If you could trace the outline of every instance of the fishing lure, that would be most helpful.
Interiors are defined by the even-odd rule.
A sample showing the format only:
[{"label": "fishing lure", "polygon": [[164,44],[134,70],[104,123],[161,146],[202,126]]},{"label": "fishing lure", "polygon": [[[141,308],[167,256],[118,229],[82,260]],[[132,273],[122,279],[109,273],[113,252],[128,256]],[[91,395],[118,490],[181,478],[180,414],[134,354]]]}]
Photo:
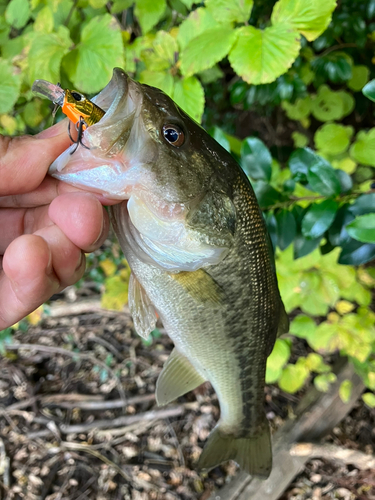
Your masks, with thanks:
[{"label": "fishing lure", "polygon": [[[41,96],[46,97],[56,105],[61,107],[63,113],[69,118],[68,129],[68,134],[72,142],[77,145],[71,153],[72,155],[80,144],[85,148],[89,149],[82,141],[84,129],[98,122],[104,116],[105,112],[82,94],[74,90],[64,89],[58,84],[56,85],[44,80],[36,80],[32,86],[32,91]],[[76,141],[72,138],[70,130],[70,122],[74,123],[78,134]]]}]

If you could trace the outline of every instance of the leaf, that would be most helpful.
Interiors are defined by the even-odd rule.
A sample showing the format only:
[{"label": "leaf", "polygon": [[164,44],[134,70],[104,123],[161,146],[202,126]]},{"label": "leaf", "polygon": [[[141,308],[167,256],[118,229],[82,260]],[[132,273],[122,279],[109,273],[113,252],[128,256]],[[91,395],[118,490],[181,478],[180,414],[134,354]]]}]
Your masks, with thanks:
[{"label": "leaf", "polygon": [[336,6],[336,0],[312,0],[307,2],[306,0],[279,0],[274,6],[271,18],[272,24],[282,23],[289,24],[295,29],[302,33],[308,41],[312,41],[322,34],[324,30],[328,27],[332,17],[332,13]]},{"label": "leaf", "polygon": [[272,82],[279,76],[286,72],[290,67],[298,55],[300,50],[300,38],[298,33],[287,25],[279,24],[278,25],[269,27],[263,30],[260,30],[252,26],[245,26],[236,30],[238,34],[237,40],[229,55],[229,60],[235,72],[247,82],[257,85]]},{"label": "leaf", "polygon": [[204,95],[204,91],[202,86],[197,78],[192,76],[192,77],[182,79],[178,79],[175,81],[175,85],[173,93],[173,99],[186,113],[199,123],[203,113],[205,100]]},{"label": "leaf", "polygon": [[369,99],[375,102],[375,79],[373,80],[372,80],[368,83],[365,86],[362,90],[362,93]]},{"label": "leaf", "polygon": [[[358,217],[353,221],[346,225],[346,229],[349,235],[356,240],[366,243],[375,243],[375,213],[372,213],[364,215]],[[374,208],[375,211],[375,205]]]},{"label": "leaf", "polygon": [[310,167],[316,164],[321,158],[313,152],[310,148],[299,148],[293,152],[288,161],[288,166],[292,173],[293,179],[299,182],[307,182],[307,175]]},{"label": "leaf", "polygon": [[210,68],[226,56],[231,48],[235,40],[236,33],[232,28],[214,27],[197,36],[190,41],[188,45],[181,53],[180,57],[182,74],[186,76],[190,76],[206,69]]},{"label": "leaf", "polygon": [[11,111],[19,96],[21,84],[21,80],[20,75],[16,73],[13,66],[6,60],[0,59],[0,76],[1,74],[0,83],[0,115],[7,113]]},{"label": "leaf", "polygon": [[349,192],[352,188],[353,187],[353,183],[352,179],[347,173],[342,170],[335,169],[335,173],[337,178],[340,184],[340,187],[341,193],[345,193]]},{"label": "leaf", "polygon": [[248,177],[257,180],[263,180],[270,181],[272,172],[271,166],[272,162],[272,157],[268,149],[260,139],[253,137],[248,137],[242,142],[241,149],[241,161],[240,163],[242,168]]},{"label": "leaf", "polygon": [[106,288],[101,298],[101,303],[103,308],[117,310],[122,310],[124,306],[128,301],[128,277],[120,276],[116,275],[108,278],[105,283]]},{"label": "leaf", "polygon": [[357,162],[366,165],[375,166],[375,127],[367,131],[362,130],[357,134],[355,142],[350,149],[350,154],[353,159]]},{"label": "leaf", "polygon": [[375,258],[375,244],[362,244],[355,240],[350,240],[350,241],[342,245],[343,249],[341,253],[338,261],[340,264],[351,265],[357,266],[369,262]]},{"label": "leaf", "polygon": [[179,30],[177,36],[177,40],[179,45],[182,50],[189,45],[190,41],[195,38],[209,29],[219,26],[217,22],[212,15],[207,9],[201,7],[191,12],[186,20],[179,26]]},{"label": "leaf", "polygon": [[352,387],[353,385],[351,381],[349,380],[344,380],[341,384],[339,390],[339,395],[341,399],[344,403],[348,403],[350,399],[352,391]]},{"label": "leaf", "polygon": [[306,339],[314,335],[316,328],[316,324],[313,319],[308,316],[304,315],[299,315],[295,318],[294,318],[290,325],[290,333],[296,336],[301,338]]},{"label": "leaf", "polygon": [[282,250],[286,249],[293,241],[296,235],[297,229],[296,222],[294,216],[290,211],[286,210],[282,210],[276,214],[277,228],[277,239],[279,248]]},{"label": "leaf", "polygon": [[135,14],[138,19],[142,29],[142,33],[145,34],[149,32],[159,21],[162,17],[166,9],[166,0],[136,0]]},{"label": "leaf", "polygon": [[134,2],[134,0],[114,0],[114,1],[111,8],[111,12],[112,14],[116,14],[120,13],[125,10],[131,7]]},{"label": "leaf", "polygon": [[375,408],[375,394],[368,392],[364,394],[363,393],[362,398],[366,405],[370,407],[371,408]]},{"label": "leaf", "polygon": [[142,51],[142,59],[145,63],[147,70],[155,71],[157,72],[171,68],[175,63],[176,57],[178,53],[178,49],[177,40],[168,33],[164,31],[159,31],[156,36],[152,41],[152,45]]},{"label": "leaf", "polygon": [[314,380],[314,384],[317,389],[322,392],[328,392],[330,385],[331,384],[336,381],[337,377],[334,373],[326,373],[328,374],[323,374],[316,376]]},{"label": "leaf", "polygon": [[282,339],[277,339],[273,349],[267,360],[266,379],[266,384],[274,383],[277,381],[282,372],[282,367],[286,364],[290,357],[290,349],[289,344],[286,340]]},{"label": "leaf", "polygon": [[364,88],[369,79],[370,71],[368,67],[363,65],[352,66],[352,77],[347,83],[348,87],[352,90],[356,92],[357,91],[363,90],[363,94],[365,90]]},{"label": "leaf", "polygon": [[172,96],[174,87],[174,80],[171,74],[167,72],[156,72],[145,70],[140,73],[139,80],[140,82],[160,89],[166,93],[167,95]]},{"label": "leaf", "polygon": [[108,82],[112,75],[113,68],[117,66],[122,66],[123,62],[123,46],[120,28],[114,17],[109,14],[92,18],[83,28],[80,42],[75,50],[68,55],[72,58],[69,62],[73,60],[73,64],[68,67],[68,75],[77,89],[87,93],[95,93],[102,89]]},{"label": "leaf", "polygon": [[285,111],[288,117],[289,118],[295,120],[302,120],[308,117],[311,111],[311,99],[309,95],[304,98],[298,98],[294,104],[287,101],[282,101],[282,107]]},{"label": "leaf", "polygon": [[69,52],[69,49],[73,42],[70,38],[68,29],[64,26],[60,26],[57,33],[41,34],[34,38],[29,53],[29,80],[31,84],[36,79],[44,79],[48,81],[55,82],[60,81],[60,67],[63,56]]},{"label": "leaf", "polygon": [[340,194],[341,188],[340,183],[335,173],[335,171],[332,167],[327,161],[322,158],[318,157],[318,161],[314,165],[310,166],[308,171],[307,178],[310,185],[313,190],[314,191],[325,196],[331,196]]},{"label": "leaf", "polygon": [[209,130],[210,135],[225,149],[229,152],[231,151],[230,144],[230,143],[224,131],[220,128],[216,126]]},{"label": "leaf", "polygon": [[37,31],[45,33],[52,33],[54,26],[54,19],[52,9],[48,6],[46,6],[39,11],[34,23],[34,31]]},{"label": "leaf", "polygon": [[333,221],[339,205],[334,201],[328,199],[319,204],[315,202],[307,212],[302,221],[302,234],[308,238],[316,238],[323,235],[328,228],[329,228]]},{"label": "leaf", "polygon": [[348,148],[353,131],[353,127],[332,123],[326,123],[319,128],[315,133],[314,140],[316,148],[325,153],[331,155],[336,155],[344,152]]},{"label": "leaf", "polygon": [[283,371],[281,376],[279,380],[279,385],[282,390],[289,393],[294,393],[302,388],[309,375],[309,372],[307,368],[301,364],[296,365],[288,364],[286,368]]},{"label": "leaf", "polygon": [[253,7],[253,0],[206,0],[205,4],[207,8],[212,14],[215,19],[219,22],[230,23],[236,22],[241,23],[246,23],[249,19],[252,7]]},{"label": "leaf", "polygon": [[340,91],[334,92],[326,85],[320,85],[317,95],[312,97],[311,110],[312,113],[315,118],[321,121],[326,121],[339,120],[350,113],[354,108],[355,102],[353,97],[345,91]]},{"label": "leaf", "polygon": [[374,211],[375,203],[375,193],[370,193],[368,194],[364,194],[358,197],[354,202],[349,208],[351,213],[356,216],[363,215],[368,213],[372,213]]},{"label": "leaf", "polygon": [[8,24],[16,29],[20,29],[24,27],[28,21],[30,17],[31,12],[30,11],[29,0],[11,0],[8,5],[5,12],[5,18]]},{"label": "leaf", "polygon": [[278,201],[280,201],[281,195],[280,193],[267,183],[261,180],[253,183],[252,185],[259,204],[261,208],[265,208],[273,205]]},{"label": "leaf", "polygon": [[322,237],[315,238],[313,239],[304,237],[302,234],[298,234],[294,241],[294,259],[298,259],[306,256],[315,250],[319,245]]}]

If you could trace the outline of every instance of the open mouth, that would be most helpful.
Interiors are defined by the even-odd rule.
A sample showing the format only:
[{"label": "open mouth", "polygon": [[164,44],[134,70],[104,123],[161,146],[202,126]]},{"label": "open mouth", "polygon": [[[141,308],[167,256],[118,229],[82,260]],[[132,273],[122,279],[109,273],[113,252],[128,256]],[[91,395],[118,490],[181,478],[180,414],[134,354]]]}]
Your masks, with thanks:
[{"label": "open mouth", "polygon": [[147,182],[147,177],[142,166],[150,157],[150,147],[145,148],[145,144],[149,142],[140,116],[142,105],[143,94],[139,85],[128,77],[121,69],[115,68],[110,83],[92,101],[106,112],[103,118],[97,123],[89,127],[83,132],[82,141],[86,147],[81,146],[75,151],[76,145],[74,144],[55,160],[49,168],[49,174],[60,180],[81,188],[96,192],[113,199],[125,199],[129,198],[132,187],[140,182],[140,178]]}]

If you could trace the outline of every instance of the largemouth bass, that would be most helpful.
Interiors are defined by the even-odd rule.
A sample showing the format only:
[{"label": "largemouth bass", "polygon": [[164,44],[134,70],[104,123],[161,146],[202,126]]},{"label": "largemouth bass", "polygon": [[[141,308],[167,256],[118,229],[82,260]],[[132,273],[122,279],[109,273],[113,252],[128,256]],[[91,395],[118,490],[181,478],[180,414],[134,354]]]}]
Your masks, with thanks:
[{"label": "largemouth bass", "polygon": [[132,271],[129,287],[129,305],[137,333],[146,338],[154,328],[158,314],[175,346],[158,379],[156,391],[157,404],[164,405],[208,380],[217,393],[221,412],[220,420],[210,435],[198,463],[199,469],[208,469],[232,458],[245,470],[254,476],[267,477],[271,471],[272,457],[269,425],[263,407],[266,360],[272,349],[277,335],[288,331],[288,321],[278,288],[272,252],[264,221],[252,188],[246,176],[230,154],[225,150],[160,90],[133,81],[121,69],[115,69],[112,80],[93,102],[107,113],[100,122],[87,128],[83,133],[84,144],[90,149],[79,147],[72,156],[70,147],[50,166],[50,174],[63,181],[120,201],[111,208],[113,227]]}]

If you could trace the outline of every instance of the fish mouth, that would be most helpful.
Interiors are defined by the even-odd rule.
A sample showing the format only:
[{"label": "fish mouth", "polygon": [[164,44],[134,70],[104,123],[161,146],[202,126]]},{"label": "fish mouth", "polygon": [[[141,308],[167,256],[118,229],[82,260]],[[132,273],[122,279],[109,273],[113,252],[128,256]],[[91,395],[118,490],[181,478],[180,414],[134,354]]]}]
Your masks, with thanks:
[{"label": "fish mouth", "polygon": [[83,146],[79,145],[75,152],[76,144],[73,144],[52,163],[49,169],[49,175],[74,186],[98,193],[108,198],[121,200],[128,199],[134,186],[143,183],[147,187],[150,183],[144,165],[151,162],[156,154],[155,147],[151,142],[143,123],[141,115],[143,96],[141,85],[134,81],[120,68],[115,68],[110,82],[92,101],[106,112],[103,118],[97,123],[89,127],[83,132],[82,140]]}]

